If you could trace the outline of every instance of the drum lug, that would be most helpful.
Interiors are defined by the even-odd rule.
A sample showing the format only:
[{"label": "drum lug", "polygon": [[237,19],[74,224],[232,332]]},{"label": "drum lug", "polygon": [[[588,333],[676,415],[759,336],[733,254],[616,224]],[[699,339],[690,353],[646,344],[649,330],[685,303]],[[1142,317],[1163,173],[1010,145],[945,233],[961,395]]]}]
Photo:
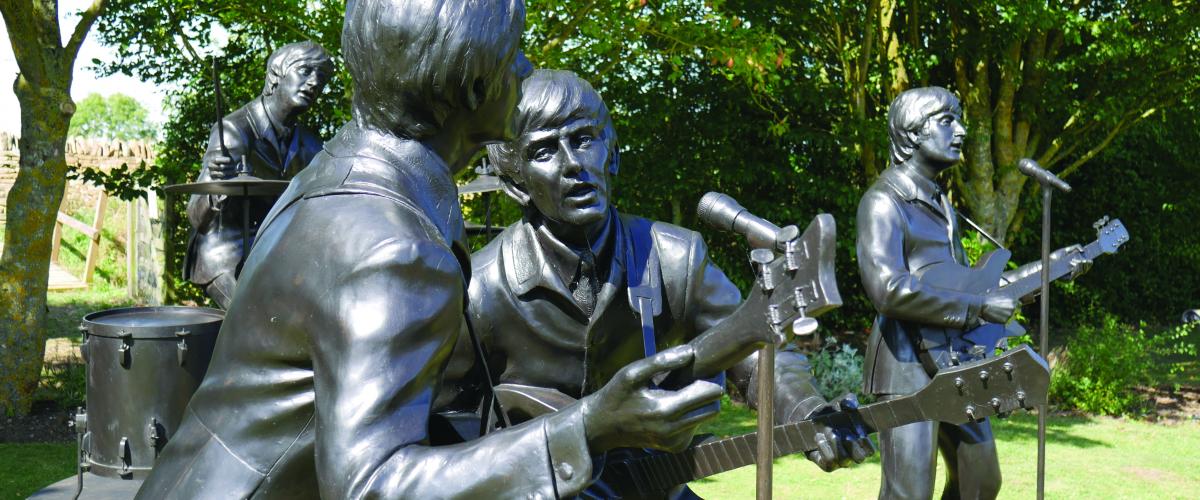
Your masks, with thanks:
[{"label": "drum lug", "polygon": [[80,346],[80,355],[85,363],[89,362],[89,330],[86,324],[81,323],[77,328],[82,336],[82,342]]},{"label": "drum lug", "polygon": [[154,449],[156,457],[162,444],[163,438],[164,437],[160,431],[161,427],[157,418],[152,417],[148,425],[148,430],[147,441],[151,448]]},{"label": "drum lug", "polygon": [[129,469],[132,464],[131,452],[128,437],[123,436],[119,443],[118,457],[121,459],[121,474],[124,475],[129,473]]},{"label": "drum lug", "polygon": [[175,332],[176,337],[180,339],[177,345],[177,350],[178,362],[180,366],[185,365],[186,357],[188,350],[186,340],[190,334],[190,330],[182,329]]},{"label": "drum lug", "polygon": [[118,336],[122,339],[122,343],[118,350],[118,358],[121,365],[126,368],[129,368],[131,364],[130,348],[133,340],[132,335],[130,332],[122,330],[118,332]]}]

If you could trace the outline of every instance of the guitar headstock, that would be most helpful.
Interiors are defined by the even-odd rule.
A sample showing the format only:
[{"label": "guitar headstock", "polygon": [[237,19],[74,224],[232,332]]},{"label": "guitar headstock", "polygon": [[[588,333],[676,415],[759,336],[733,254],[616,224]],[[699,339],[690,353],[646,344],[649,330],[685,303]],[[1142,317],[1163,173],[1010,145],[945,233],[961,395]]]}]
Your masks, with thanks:
[{"label": "guitar headstock", "polygon": [[1130,236],[1128,232],[1119,219],[1110,219],[1106,216],[1092,225],[1097,231],[1097,237],[1096,244],[1099,251],[1108,254],[1115,253],[1120,246],[1129,240]]},{"label": "guitar headstock", "polygon": [[812,319],[843,304],[837,288],[834,264],[836,250],[835,241],[836,226],[833,217],[828,214],[818,214],[802,234],[783,243],[781,252],[765,249],[757,249],[752,253],[757,279],[747,297],[747,305],[754,304],[763,309],[776,335],[785,338],[792,332],[798,333],[812,329]]},{"label": "guitar headstock", "polygon": [[915,406],[919,408],[925,419],[959,425],[1023,408],[1028,409],[1045,403],[1049,386],[1050,374],[1046,361],[1027,346],[1021,346],[989,359],[940,370],[926,386],[913,395]]}]

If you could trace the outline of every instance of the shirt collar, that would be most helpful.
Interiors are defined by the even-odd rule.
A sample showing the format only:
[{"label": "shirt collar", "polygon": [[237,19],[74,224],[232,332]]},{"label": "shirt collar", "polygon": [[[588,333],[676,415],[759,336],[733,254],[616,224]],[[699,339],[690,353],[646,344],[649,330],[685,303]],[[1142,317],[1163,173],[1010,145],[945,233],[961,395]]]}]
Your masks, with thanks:
[{"label": "shirt collar", "polygon": [[[567,297],[571,295],[566,286],[572,279],[579,264],[580,256],[576,251],[553,236],[545,226],[537,225],[522,220],[506,246],[505,257],[510,274],[510,286],[519,295],[523,295],[538,287],[553,290]],[[596,242],[592,242],[597,270],[607,268],[607,282],[619,279],[624,270],[624,240],[617,211],[610,207],[609,219]]]},{"label": "shirt collar", "polygon": [[888,167],[883,176],[900,196],[907,201],[919,200],[936,206],[939,202],[942,191],[936,182],[923,176],[913,167],[905,165]]}]

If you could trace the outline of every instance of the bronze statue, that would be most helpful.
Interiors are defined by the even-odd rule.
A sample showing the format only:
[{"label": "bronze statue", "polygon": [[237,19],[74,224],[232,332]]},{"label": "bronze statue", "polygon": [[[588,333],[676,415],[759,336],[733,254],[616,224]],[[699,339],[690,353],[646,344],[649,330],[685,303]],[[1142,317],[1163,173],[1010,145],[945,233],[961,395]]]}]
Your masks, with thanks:
[{"label": "bronze statue", "polygon": [[[988,323],[1002,331],[1017,305],[1018,297],[984,285],[988,292],[976,293],[951,287],[922,274],[923,270],[955,268],[961,276],[970,273],[955,211],[935,177],[961,160],[965,133],[958,99],[945,89],[932,87],[907,90],[894,99],[889,112],[892,163],[863,195],[857,213],[857,256],[865,290],[878,312],[868,343],[864,371],[864,390],[886,401],[921,390],[937,372],[988,354],[996,345],[983,345],[970,335]],[[880,498],[930,498],[933,491],[937,452],[940,448],[949,469],[943,498],[995,498],[1000,488],[1001,475],[990,425],[985,418],[960,425],[919,422],[880,432],[880,451],[883,467]],[[1052,258],[1071,259],[1073,276],[1083,272],[1089,265],[1076,245],[1056,251]],[[1011,282],[1040,272],[1040,264],[1035,262],[1003,274],[1002,281]]]},{"label": "bronze statue", "polygon": [[[298,122],[298,117],[311,106],[331,77],[333,67],[329,54],[319,45],[309,40],[283,46],[273,52],[267,60],[266,82],[261,95],[214,124],[198,182],[227,179],[237,175],[238,167],[261,179],[288,180],[306,167],[321,149],[322,141],[315,133]],[[273,196],[240,197],[202,194],[190,197],[188,216],[193,228],[184,265],[184,278],[204,288],[209,297],[223,309],[228,309],[236,283],[238,267],[244,258],[244,243],[252,240],[260,224],[276,200]],[[244,227],[243,210],[248,211],[249,227]]]},{"label": "bronze statue", "polygon": [[179,432],[170,441],[139,494],[140,498],[546,498],[576,496],[593,478],[591,454],[617,447],[683,448],[698,425],[716,413],[702,408],[719,398],[722,388],[701,380],[676,391],[649,389],[651,376],[689,364],[693,352],[686,347],[667,350],[621,369],[605,387],[564,410],[461,444],[437,446],[430,432],[432,410],[446,364],[465,324],[463,311],[470,266],[453,176],[485,144],[513,138],[509,120],[530,66],[519,45],[525,17],[523,1],[353,0],[347,3],[342,39],[344,59],[354,82],[353,117],[294,180],[264,221],[241,274],[205,380],[191,400]]},{"label": "bronze statue", "polygon": [[[622,367],[660,350],[689,343],[731,314],[741,302],[740,292],[708,258],[706,246],[698,232],[619,212],[611,203],[611,182],[619,167],[617,136],[604,101],[587,82],[569,71],[537,70],[524,83],[515,118],[516,139],[489,147],[490,158],[503,182],[504,191],[522,206],[524,215],[473,256],[468,313],[487,363],[475,364],[476,348],[462,335],[441,395],[448,405],[470,410],[479,406],[476,382],[487,379],[506,389],[513,385],[547,389],[578,399],[601,390]],[[775,378],[779,387],[774,407],[778,424],[803,420],[827,408],[827,403],[814,386],[807,358],[789,349],[776,358]],[[808,457],[827,471],[868,457],[872,449],[864,433],[858,440],[843,440]],[[750,356],[733,367],[728,374],[753,406],[756,402],[756,356]],[[650,283],[649,294],[661,304],[648,323],[635,304],[637,283]],[[603,498],[616,496],[610,483],[596,482],[584,496]],[[670,498],[684,498],[694,495],[681,484]],[[644,453],[639,450],[619,450],[618,456]],[[709,380],[723,386],[723,373]],[[485,377],[477,372],[489,368]]]}]

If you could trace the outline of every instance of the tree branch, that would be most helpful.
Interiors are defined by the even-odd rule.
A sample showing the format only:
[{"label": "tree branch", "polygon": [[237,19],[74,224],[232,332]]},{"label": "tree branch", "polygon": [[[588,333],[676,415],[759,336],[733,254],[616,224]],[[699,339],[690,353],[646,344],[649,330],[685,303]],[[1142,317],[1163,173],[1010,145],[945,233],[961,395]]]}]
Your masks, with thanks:
[{"label": "tree branch", "polygon": [[85,39],[90,29],[94,23],[103,12],[108,3],[108,0],[94,0],[90,7],[81,13],[81,17],[72,34],[65,48],[64,57],[67,68],[72,66]]}]

